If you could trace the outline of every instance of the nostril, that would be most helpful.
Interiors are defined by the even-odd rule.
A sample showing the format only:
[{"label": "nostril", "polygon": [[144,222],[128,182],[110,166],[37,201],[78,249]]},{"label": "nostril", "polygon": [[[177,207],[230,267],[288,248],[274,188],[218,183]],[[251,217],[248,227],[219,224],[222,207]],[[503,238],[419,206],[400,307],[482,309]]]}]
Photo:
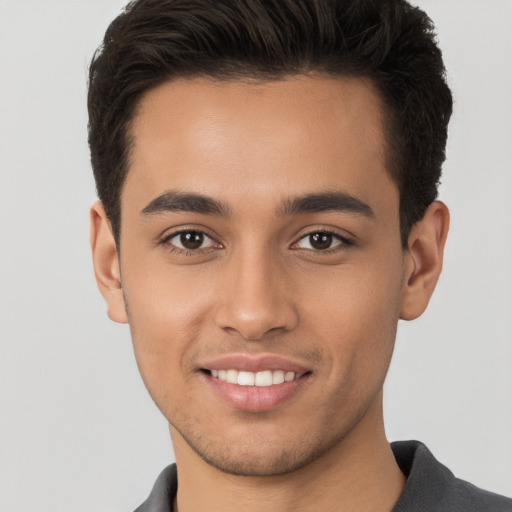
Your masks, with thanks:
[{"label": "nostril", "polygon": [[291,301],[283,297],[274,300],[270,297],[256,297],[256,293],[250,294],[248,289],[226,298],[217,308],[215,314],[215,324],[235,338],[239,338],[243,341],[259,341],[277,333],[294,329],[298,323],[298,315]]}]

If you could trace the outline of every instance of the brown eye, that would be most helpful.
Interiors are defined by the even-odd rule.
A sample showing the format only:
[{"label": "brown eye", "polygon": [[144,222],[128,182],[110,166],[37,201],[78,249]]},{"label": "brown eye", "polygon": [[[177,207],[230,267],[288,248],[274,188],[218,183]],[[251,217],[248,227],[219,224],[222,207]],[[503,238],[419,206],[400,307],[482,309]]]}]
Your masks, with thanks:
[{"label": "brown eye", "polygon": [[315,249],[320,250],[324,250],[330,248],[333,240],[333,235],[326,233],[317,233],[309,236],[309,242],[311,246]]},{"label": "brown eye", "polygon": [[197,232],[191,231],[193,232],[186,232],[180,234],[180,242],[183,247],[190,250],[197,249],[203,244],[204,238],[204,234]]},{"label": "brown eye", "polygon": [[296,244],[298,248],[304,249],[308,249],[318,251],[324,251],[345,243],[343,239],[338,236],[328,232],[316,232],[305,236],[299,240]]},{"label": "brown eye", "polygon": [[175,234],[169,237],[165,240],[165,243],[170,245],[179,250],[191,251],[211,248],[216,246],[215,241],[210,237],[204,233],[199,231],[189,230],[191,231],[183,231]]}]

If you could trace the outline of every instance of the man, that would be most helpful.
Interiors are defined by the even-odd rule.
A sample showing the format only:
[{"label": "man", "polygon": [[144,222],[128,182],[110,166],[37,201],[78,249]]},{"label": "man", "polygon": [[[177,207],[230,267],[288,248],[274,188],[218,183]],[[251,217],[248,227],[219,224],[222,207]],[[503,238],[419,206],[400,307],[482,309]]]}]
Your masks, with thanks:
[{"label": "man", "polygon": [[96,276],[112,320],[130,324],[136,358],[146,387],[169,423],[177,463],[163,471],[141,511],[251,511],[510,510],[512,502],[458,480],[419,443],[388,444],[383,427],[382,388],[392,353],[398,319],[414,320],[424,312],[440,274],[449,221],[448,209],[436,199],[452,102],[429,18],[403,1],[260,0],[228,1],[135,0],[111,25],[91,66],[89,97],[91,157],[100,199],[91,209],[91,238]]}]

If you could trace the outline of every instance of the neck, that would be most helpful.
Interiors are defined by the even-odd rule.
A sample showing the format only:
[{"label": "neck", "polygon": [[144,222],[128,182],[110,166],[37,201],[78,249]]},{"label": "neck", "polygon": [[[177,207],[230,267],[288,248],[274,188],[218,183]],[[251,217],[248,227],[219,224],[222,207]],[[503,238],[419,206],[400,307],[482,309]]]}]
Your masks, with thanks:
[{"label": "neck", "polygon": [[204,462],[171,426],[171,432],[178,470],[179,487],[176,508],[181,512],[202,512],[217,510],[232,512],[243,510],[247,512],[315,512],[319,510],[326,512],[390,512],[397,501],[405,484],[405,478],[398,467],[385,435],[382,414],[382,396],[381,394],[356,427],[331,450],[301,469],[282,475],[266,477],[251,477],[226,474]]}]

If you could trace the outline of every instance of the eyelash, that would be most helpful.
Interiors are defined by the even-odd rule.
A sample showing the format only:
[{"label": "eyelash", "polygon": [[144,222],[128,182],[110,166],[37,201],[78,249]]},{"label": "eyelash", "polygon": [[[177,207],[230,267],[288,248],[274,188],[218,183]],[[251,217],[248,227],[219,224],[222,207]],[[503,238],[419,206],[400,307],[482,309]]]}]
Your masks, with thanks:
[{"label": "eyelash", "polygon": [[[196,256],[199,254],[203,254],[207,251],[223,248],[223,245],[215,240],[214,238],[204,231],[200,229],[188,228],[190,229],[183,229],[169,234],[162,239],[159,244],[165,247],[168,252],[172,253],[176,253],[182,256]],[[214,243],[213,247],[193,249],[179,248],[169,242],[176,237],[187,233],[195,233],[204,236],[206,239],[210,239]]]},{"label": "eyelash", "polygon": [[[176,253],[182,256],[196,256],[215,249],[222,249],[223,245],[207,233],[199,229],[182,229],[167,235],[158,243],[165,247],[168,252],[172,253]],[[350,239],[341,235],[333,230],[328,228],[321,228],[304,234],[291,245],[293,251],[303,250],[313,252],[320,255],[346,250],[350,247],[356,244]],[[197,233],[211,240],[215,245],[212,247],[193,249],[178,248],[169,242],[174,238],[185,233]],[[338,240],[340,243],[331,248],[320,250],[301,248],[293,249],[293,247],[303,240],[316,234],[327,234]]]},{"label": "eyelash", "polygon": [[[318,234],[326,234],[331,236],[339,241],[340,243],[331,248],[323,250],[305,249],[301,249],[313,252],[320,255],[332,254],[332,253],[346,250],[350,247],[355,245],[355,242],[348,238],[331,229],[327,228],[323,228],[311,231],[301,236],[297,241],[292,244],[292,246],[297,245],[300,241],[305,239],[313,235]],[[297,250],[302,250],[298,248]]]}]

